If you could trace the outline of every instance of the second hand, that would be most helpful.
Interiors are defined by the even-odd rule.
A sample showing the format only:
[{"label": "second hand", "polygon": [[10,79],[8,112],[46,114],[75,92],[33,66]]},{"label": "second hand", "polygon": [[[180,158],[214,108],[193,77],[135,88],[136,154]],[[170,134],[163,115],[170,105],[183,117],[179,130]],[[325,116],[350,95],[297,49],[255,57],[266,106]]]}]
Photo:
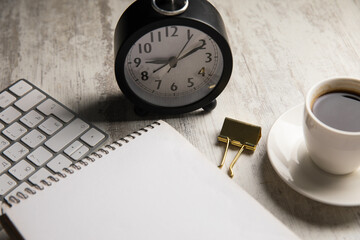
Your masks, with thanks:
[{"label": "second hand", "polygon": [[[170,65],[170,69],[166,72],[168,73],[170,72],[172,68],[176,66],[176,64],[172,64],[171,66],[170,63],[173,62],[174,62],[174,58],[175,58],[177,61],[179,57],[182,53],[192,38],[193,36],[193,35],[192,33],[189,37],[188,35],[188,39],[184,46],[182,48],[177,56],[177,57],[173,57],[169,58],[168,62],[162,65],[158,68],[154,70],[153,69],[153,73],[155,73],[165,67],[165,66]],[[177,62],[176,60],[175,62]]]},{"label": "second hand", "polygon": [[[188,39],[187,41],[179,53],[176,58],[177,61],[179,57],[182,53],[192,38],[193,36],[193,35],[192,33],[189,37],[188,35]],[[173,67],[171,65],[169,69],[167,72],[168,73],[170,72]],[[176,67],[176,64],[175,65]]]}]

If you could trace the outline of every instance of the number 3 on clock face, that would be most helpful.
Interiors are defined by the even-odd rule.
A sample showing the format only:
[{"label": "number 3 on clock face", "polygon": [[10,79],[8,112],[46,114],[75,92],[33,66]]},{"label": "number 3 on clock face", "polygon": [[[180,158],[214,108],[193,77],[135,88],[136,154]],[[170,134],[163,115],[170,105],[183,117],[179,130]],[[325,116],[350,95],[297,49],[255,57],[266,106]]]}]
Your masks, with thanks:
[{"label": "number 3 on clock face", "polygon": [[143,35],[132,45],[127,54],[124,63],[124,76],[128,86],[138,97],[151,104],[163,107],[180,107],[188,105],[198,101],[202,99],[210,93],[216,87],[220,80],[223,72],[224,64],[223,56],[216,42],[208,35],[200,30],[188,26],[176,25],[170,25],[155,29]]}]

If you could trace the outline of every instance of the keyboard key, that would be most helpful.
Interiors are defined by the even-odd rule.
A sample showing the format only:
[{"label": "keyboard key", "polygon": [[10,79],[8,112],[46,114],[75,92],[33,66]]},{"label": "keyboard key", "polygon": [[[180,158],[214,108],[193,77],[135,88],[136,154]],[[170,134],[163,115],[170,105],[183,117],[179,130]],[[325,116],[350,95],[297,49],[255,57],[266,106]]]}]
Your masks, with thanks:
[{"label": "keyboard key", "polygon": [[30,128],[33,128],[43,120],[44,118],[41,114],[34,110],[31,110],[31,111],[21,118],[20,121]]},{"label": "keyboard key", "polygon": [[0,130],[4,128],[4,125],[0,123]]},{"label": "keyboard key", "polygon": [[21,116],[21,113],[17,110],[11,106],[10,106],[0,113],[0,119],[4,121],[5,123],[9,124],[13,122],[13,121]]},{"label": "keyboard key", "polygon": [[89,148],[85,146],[83,146],[80,148],[71,155],[71,158],[77,161],[78,160],[79,160],[84,157],[87,152],[88,154]]},{"label": "keyboard key", "polygon": [[0,106],[1,108],[5,108],[15,101],[16,99],[15,97],[8,92],[7,91],[3,91],[5,92],[0,93]]},{"label": "keyboard key", "polygon": [[13,190],[8,194],[6,194],[8,195],[4,198],[9,201],[9,197],[11,196],[18,197],[18,195],[17,195],[19,192],[25,195],[25,196],[29,194],[25,191],[26,188],[33,189],[31,190],[36,191],[26,182],[24,182],[21,184]]},{"label": "keyboard key", "polygon": [[16,122],[15,122],[3,131],[3,134],[12,140],[15,140],[24,135],[27,131],[27,129],[20,124]]},{"label": "keyboard key", "polygon": [[46,98],[46,96],[38,90],[36,89],[34,89],[19,100],[16,102],[15,103],[16,106],[22,110],[26,112]]},{"label": "keyboard key", "polygon": [[69,167],[72,163],[70,160],[63,155],[61,154],[59,154],[47,164],[48,167],[55,172],[60,172],[65,168]]},{"label": "keyboard key", "polygon": [[26,82],[22,80],[19,81],[9,88],[9,90],[18,96],[22,96],[26,93],[32,89],[32,86]]},{"label": "keyboard key", "polygon": [[33,172],[35,171],[35,168],[25,160],[22,160],[19,162],[9,170],[9,174],[10,173],[19,180],[22,180],[28,176]]},{"label": "keyboard key", "polygon": [[46,140],[46,136],[40,133],[38,130],[35,129],[33,130],[24,136],[21,140],[23,142],[28,146],[31,148],[35,148],[36,147],[41,143]]},{"label": "keyboard key", "polygon": [[3,152],[4,156],[5,155],[11,160],[15,162],[18,161],[26,155],[29,151],[28,149],[18,142],[16,142]]},{"label": "keyboard key", "polygon": [[40,129],[45,132],[45,133],[49,135],[53,135],[55,132],[63,126],[63,124],[55,119],[56,118],[51,117],[45,121],[40,125],[39,124],[39,129]]},{"label": "keyboard key", "polygon": [[4,137],[0,136],[0,151],[1,151],[6,148],[6,147],[10,145],[9,141],[7,141]]},{"label": "keyboard key", "polygon": [[64,122],[69,122],[74,116],[71,112],[67,110],[63,107],[54,101],[50,99],[48,99],[41,104],[36,108],[44,114],[47,115],[53,114]]},{"label": "keyboard key", "polygon": [[11,166],[10,162],[9,162],[2,157],[0,155],[0,173],[2,173]]},{"label": "keyboard key", "polygon": [[62,129],[52,137],[52,138],[45,142],[45,145],[55,152],[58,152],[74,140],[83,133],[89,128],[89,125],[80,119],[78,118]]},{"label": "keyboard key", "polygon": [[81,140],[82,140],[88,144],[93,147],[94,146],[98,144],[101,140],[105,138],[105,135],[100,132],[94,128],[91,128],[90,130],[86,132],[82,137],[81,135]]},{"label": "keyboard key", "polygon": [[64,150],[64,153],[68,155],[69,156],[70,156],[76,151],[84,145],[83,143],[82,145],[82,143],[78,141],[74,141],[73,143]]},{"label": "keyboard key", "polygon": [[29,181],[33,184],[42,186],[41,181],[42,180],[47,180],[48,177],[54,175],[51,172],[44,168],[41,168],[31,176],[29,177]]},{"label": "keyboard key", "polygon": [[27,158],[28,159],[33,163],[38,166],[40,166],[47,162],[53,155],[53,154],[44,148],[45,147],[40,146],[28,155]]},{"label": "keyboard key", "polygon": [[10,177],[6,174],[4,174],[0,176],[0,195],[3,195],[13,188],[17,185],[16,181]]}]

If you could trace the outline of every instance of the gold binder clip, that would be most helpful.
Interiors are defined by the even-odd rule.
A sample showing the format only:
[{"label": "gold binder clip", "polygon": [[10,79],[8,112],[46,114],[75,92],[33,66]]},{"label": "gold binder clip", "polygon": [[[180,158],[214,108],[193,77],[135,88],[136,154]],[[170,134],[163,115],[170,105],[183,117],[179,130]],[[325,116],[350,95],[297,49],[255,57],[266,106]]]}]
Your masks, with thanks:
[{"label": "gold binder clip", "polygon": [[229,118],[225,118],[220,134],[218,137],[218,141],[226,143],[226,147],[222,161],[218,167],[222,168],[225,162],[226,156],[228,151],[229,143],[240,148],[234,159],[232,161],[229,168],[229,176],[234,177],[233,168],[243,150],[246,149],[253,151],[255,151],[257,145],[261,137],[261,127],[253,125],[243,122],[239,121]]}]

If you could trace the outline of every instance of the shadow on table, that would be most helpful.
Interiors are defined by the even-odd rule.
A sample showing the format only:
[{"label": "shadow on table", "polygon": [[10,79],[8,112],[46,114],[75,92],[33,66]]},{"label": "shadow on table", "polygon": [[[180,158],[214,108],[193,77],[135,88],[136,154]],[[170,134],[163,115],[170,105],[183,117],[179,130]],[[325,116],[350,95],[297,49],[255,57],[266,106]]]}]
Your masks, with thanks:
[{"label": "shadow on table", "polygon": [[[78,113],[86,119],[94,123],[106,121],[111,123],[114,122],[121,122],[141,120],[151,120],[168,119],[179,118],[185,115],[185,114],[177,115],[164,115],[154,114],[150,113],[144,116],[137,115],[134,111],[134,105],[127,99],[122,95],[113,95],[108,97],[102,101],[93,102],[89,102],[86,107],[78,110]],[[209,113],[202,110],[197,110],[186,114],[186,117],[193,117],[207,114]]]},{"label": "shadow on table", "polygon": [[294,217],[311,225],[320,226],[318,227],[325,226],[333,227],[339,225],[347,224],[354,221],[358,221],[358,213],[360,209],[359,207],[341,207],[324,204],[310,199],[300,194],[288,186],[277,174],[271,165],[267,154],[262,160],[261,166],[262,180],[264,184],[264,188],[272,201],[281,209]]}]

